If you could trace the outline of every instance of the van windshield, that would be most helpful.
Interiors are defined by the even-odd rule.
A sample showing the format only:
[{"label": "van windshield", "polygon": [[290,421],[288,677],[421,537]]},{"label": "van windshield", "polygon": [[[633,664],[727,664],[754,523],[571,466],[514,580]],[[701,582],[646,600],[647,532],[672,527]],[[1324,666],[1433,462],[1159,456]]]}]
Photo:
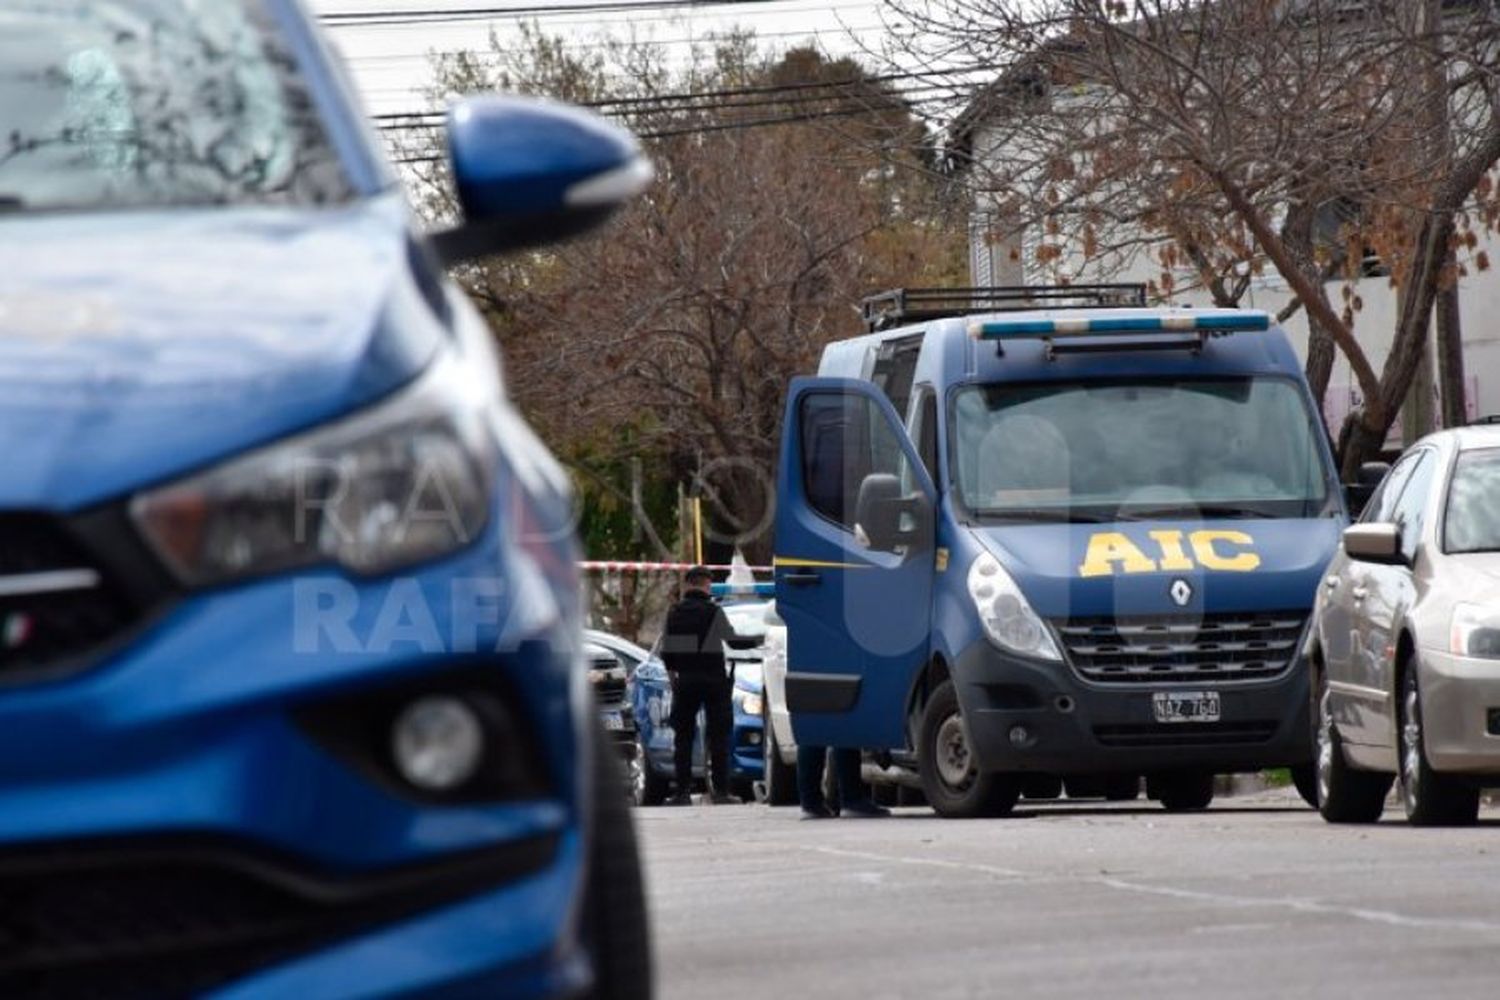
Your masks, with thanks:
[{"label": "van windshield", "polygon": [[88,3],[51,0],[0,0],[0,214],[47,210],[217,205],[222,203],[303,204],[347,200],[352,191],[297,72],[297,64],[262,0],[100,0]]},{"label": "van windshield", "polygon": [[974,516],[1005,519],[1116,520],[1181,517],[1306,517],[1321,514],[1330,499],[1315,419],[1294,381],[1275,377],[1215,378],[972,386],[959,390],[953,401],[953,452],[956,482],[963,506]]}]

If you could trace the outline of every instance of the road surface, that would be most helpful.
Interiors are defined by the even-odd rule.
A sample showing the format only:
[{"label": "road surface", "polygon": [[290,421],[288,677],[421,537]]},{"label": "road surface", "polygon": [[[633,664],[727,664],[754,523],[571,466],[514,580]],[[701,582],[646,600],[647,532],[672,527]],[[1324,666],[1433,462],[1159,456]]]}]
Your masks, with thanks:
[{"label": "road surface", "polygon": [[799,821],[797,809],[739,806],[637,809],[649,879],[661,998],[667,1000],[793,1000],[830,998],[1133,997],[1337,997],[1343,1000],[1493,996],[1500,985],[1500,811],[1486,810],[1479,826],[1460,830],[1409,829],[1393,805],[1377,827],[1329,827],[1289,792],[1218,800],[1208,813],[1169,815],[1143,800],[1132,808],[1088,803],[1022,806],[1011,819],[943,822],[926,810],[899,810],[891,820]]}]

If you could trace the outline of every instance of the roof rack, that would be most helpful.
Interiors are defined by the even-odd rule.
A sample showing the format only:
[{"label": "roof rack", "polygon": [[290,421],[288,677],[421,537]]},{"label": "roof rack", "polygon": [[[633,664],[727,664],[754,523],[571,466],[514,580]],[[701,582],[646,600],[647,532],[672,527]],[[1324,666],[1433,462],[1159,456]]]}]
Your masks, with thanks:
[{"label": "roof rack", "polygon": [[1048,308],[1099,308],[1142,307],[1147,305],[1147,286],[1139,283],[1012,286],[937,288],[899,288],[868,296],[860,303],[866,332],[876,332],[908,323],[1002,311]]}]

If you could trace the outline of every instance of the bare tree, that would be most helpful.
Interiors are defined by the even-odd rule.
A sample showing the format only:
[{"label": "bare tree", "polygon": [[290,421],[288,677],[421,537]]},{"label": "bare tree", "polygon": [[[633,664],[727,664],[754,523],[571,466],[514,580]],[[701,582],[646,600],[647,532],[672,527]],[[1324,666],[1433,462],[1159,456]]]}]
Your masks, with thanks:
[{"label": "bare tree", "polygon": [[[1132,3],[1085,0],[893,0],[906,16],[923,27],[918,54],[942,51],[960,37],[981,38],[980,56],[1009,57],[1011,67],[958,124],[958,154],[980,197],[1012,231],[1041,234],[1019,251],[1064,279],[1153,261],[1160,265],[1157,292],[1170,295],[1184,270],[1219,303],[1237,302],[1249,276],[1271,267],[1286,283],[1313,330],[1307,371],[1318,394],[1326,388],[1335,345],[1348,361],[1364,401],[1343,433],[1345,472],[1380,448],[1426,351],[1434,298],[1466,268],[1465,251],[1497,220],[1490,174],[1500,156],[1495,69],[1500,32],[1489,3],[1394,0],[1138,0]],[[1392,349],[1379,371],[1354,330],[1361,302],[1350,284],[1334,302],[1326,283],[1368,274],[1373,266],[1388,272],[1401,300]]]}]

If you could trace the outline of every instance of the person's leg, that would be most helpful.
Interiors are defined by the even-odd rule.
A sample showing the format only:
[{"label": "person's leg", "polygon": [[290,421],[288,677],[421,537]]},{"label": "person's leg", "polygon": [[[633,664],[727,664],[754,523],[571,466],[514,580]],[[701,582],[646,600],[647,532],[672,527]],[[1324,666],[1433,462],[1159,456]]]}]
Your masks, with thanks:
[{"label": "person's leg", "polygon": [[722,798],[730,794],[730,780],[733,719],[732,686],[728,684],[720,685],[715,684],[708,692],[705,705],[706,753],[708,759],[711,782],[710,792],[713,798]]},{"label": "person's leg", "polygon": [[692,768],[693,753],[696,736],[696,718],[701,700],[700,686],[691,681],[680,680],[673,685],[673,701],[671,721],[674,732],[674,759],[676,778],[675,797],[680,798],[691,794],[693,781]]},{"label": "person's leg", "polygon": [[834,767],[837,774],[840,798],[840,815],[852,817],[875,817],[889,815],[889,810],[875,804],[870,797],[862,777],[862,753],[855,749],[841,748],[834,751]]},{"label": "person's leg", "polygon": [[820,814],[827,814],[827,807],[824,797],[822,787],[826,752],[824,747],[811,747],[799,745],[797,749],[797,782],[800,806],[805,813]]}]

